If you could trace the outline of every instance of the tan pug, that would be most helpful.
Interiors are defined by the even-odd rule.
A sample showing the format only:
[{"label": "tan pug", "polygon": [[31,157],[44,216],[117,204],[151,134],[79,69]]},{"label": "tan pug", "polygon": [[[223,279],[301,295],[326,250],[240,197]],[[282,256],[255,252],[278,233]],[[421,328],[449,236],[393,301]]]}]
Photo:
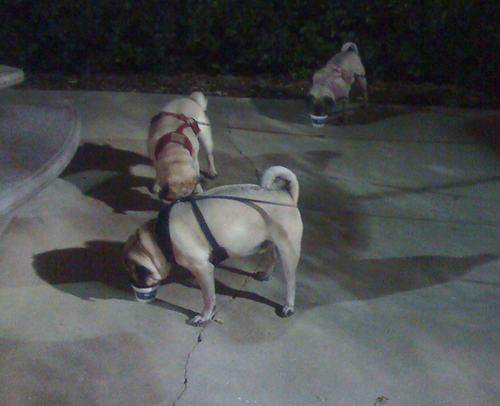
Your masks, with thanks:
[{"label": "tan pug", "polygon": [[341,47],[341,52],[335,55],[327,62],[326,66],[316,72],[313,77],[313,84],[309,92],[310,112],[314,122],[314,117],[324,117],[325,120],[336,103],[342,102],[342,120],[346,121],[346,111],[349,105],[349,94],[352,84],[356,81],[361,85],[364,101],[364,107],[368,105],[367,84],[365,70],[360,58],[357,46],[351,42],[347,42]]},{"label": "tan pug", "polygon": [[[246,184],[230,185],[215,188],[194,197],[197,205],[218,245],[224,248],[228,256],[244,257],[270,248],[274,262],[264,271],[256,274],[256,279],[267,280],[271,275],[276,258],[280,259],[287,285],[286,301],[280,312],[281,317],[291,316],[294,312],[296,281],[296,269],[300,256],[303,225],[297,204],[299,193],[299,186],[296,176],[288,169],[278,166],[270,167],[263,175],[261,185]],[[159,218],[148,222],[138,229],[128,240],[124,249],[124,262],[134,287],[156,289],[160,282],[168,276],[172,263],[176,263],[188,269],[196,278],[202,291],[204,304],[204,310],[187,323],[196,326],[202,326],[212,319],[216,304],[214,270],[214,253],[213,248],[193,213],[192,203],[188,200],[174,203],[170,208],[169,215],[165,218],[160,214]]]},{"label": "tan pug", "polygon": [[213,179],[218,175],[214,165],[213,144],[210,122],[205,112],[207,107],[207,98],[200,92],[194,92],[189,97],[175,100],[166,105],[160,113],[151,120],[147,145],[149,157],[153,160],[156,171],[156,182],[154,188],[154,192],[159,194],[160,198],[168,203],[180,197],[188,196],[194,192],[202,191],[200,184],[200,167],[198,157],[199,148],[201,144],[206,155],[208,163],[207,177]]}]

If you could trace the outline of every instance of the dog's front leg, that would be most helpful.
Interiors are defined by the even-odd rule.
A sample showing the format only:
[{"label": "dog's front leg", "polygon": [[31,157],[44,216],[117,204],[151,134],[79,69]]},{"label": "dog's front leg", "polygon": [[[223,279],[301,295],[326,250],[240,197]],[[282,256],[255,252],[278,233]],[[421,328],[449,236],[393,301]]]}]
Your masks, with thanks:
[{"label": "dog's front leg", "polygon": [[341,121],[344,123],[348,122],[347,121],[347,111],[349,108],[349,90],[348,92],[347,90],[346,95],[342,100],[342,110]]},{"label": "dog's front leg", "polygon": [[194,274],[201,288],[203,296],[204,308],[201,314],[197,315],[187,322],[189,324],[193,326],[203,326],[210,322],[214,312],[216,304],[214,272],[214,267],[211,263],[207,262],[205,264],[201,264],[195,267],[190,265],[189,270]]},{"label": "dog's front leg", "polygon": [[362,76],[358,76],[358,81],[361,86],[363,95],[364,102],[363,100],[363,107],[367,109],[368,103],[367,82],[366,77]]},{"label": "dog's front leg", "polygon": [[208,172],[207,174],[209,179],[215,179],[217,176],[217,172],[215,167],[214,158],[213,152],[214,148],[210,125],[209,123],[205,123],[201,128],[199,135],[198,135],[200,143],[205,154],[208,164]]}]

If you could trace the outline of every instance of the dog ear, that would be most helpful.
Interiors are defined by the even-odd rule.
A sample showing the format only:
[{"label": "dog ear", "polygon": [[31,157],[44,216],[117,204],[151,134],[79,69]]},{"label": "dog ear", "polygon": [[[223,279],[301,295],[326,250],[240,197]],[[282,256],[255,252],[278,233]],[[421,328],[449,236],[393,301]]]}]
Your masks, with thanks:
[{"label": "dog ear", "polygon": [[159,113],[153,117],[150,122],[150,127],[151,127],[163,116],[161,115],[163,114]]}]

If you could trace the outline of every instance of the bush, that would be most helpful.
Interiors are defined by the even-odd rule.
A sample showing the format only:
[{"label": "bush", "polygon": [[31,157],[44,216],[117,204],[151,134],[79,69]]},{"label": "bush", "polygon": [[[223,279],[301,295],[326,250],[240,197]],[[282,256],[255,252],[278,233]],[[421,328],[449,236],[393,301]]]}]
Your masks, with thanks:
[{"label": "bush", "polygon": [[280,3],[263,0],[244,1],[228,0],[169,0],[128,0],[123,3],[107,0],[101,2],[52,0],[53,1],[4,0],[0,13],[5,17],[0,29],[0,38],[5,46],[0,49],[0,63],[22,67],[28,72],[94,73],[99,72],[151,72],[167,74],[180,71],[242,74],[267,73],[308,77],[347,41],[354,41],[359,47],[369,76],[387,80],[431,81],[477,87],[500,83],[499,28],[495,21],[500,21],[499,7],[491,0],[483,0],[480,4],[463,0],[355,0],[348,2],[313,0],[285,0]]}]

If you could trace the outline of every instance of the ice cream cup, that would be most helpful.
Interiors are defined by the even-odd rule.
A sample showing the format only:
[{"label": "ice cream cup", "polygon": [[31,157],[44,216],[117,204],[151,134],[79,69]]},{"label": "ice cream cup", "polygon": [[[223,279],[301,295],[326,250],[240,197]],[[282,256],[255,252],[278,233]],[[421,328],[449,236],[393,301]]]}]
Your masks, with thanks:
[{"label": "ice cream cup", "polygon": [[159,284],[157,284],[153,286],[145,288],[141,288],[137,287],[132,284],[132,287],[134,291],[136,299],[140,302],[143,303],[150,303],[155,300],[156,295],[158,290]]},{"label": "ice cream cup", "polygon": [[310,114],[310,119],[311,117],[313,127],[318,128],[319,128],[323,127],[328,117],[328,115],[317,116],[312,114]]}]

